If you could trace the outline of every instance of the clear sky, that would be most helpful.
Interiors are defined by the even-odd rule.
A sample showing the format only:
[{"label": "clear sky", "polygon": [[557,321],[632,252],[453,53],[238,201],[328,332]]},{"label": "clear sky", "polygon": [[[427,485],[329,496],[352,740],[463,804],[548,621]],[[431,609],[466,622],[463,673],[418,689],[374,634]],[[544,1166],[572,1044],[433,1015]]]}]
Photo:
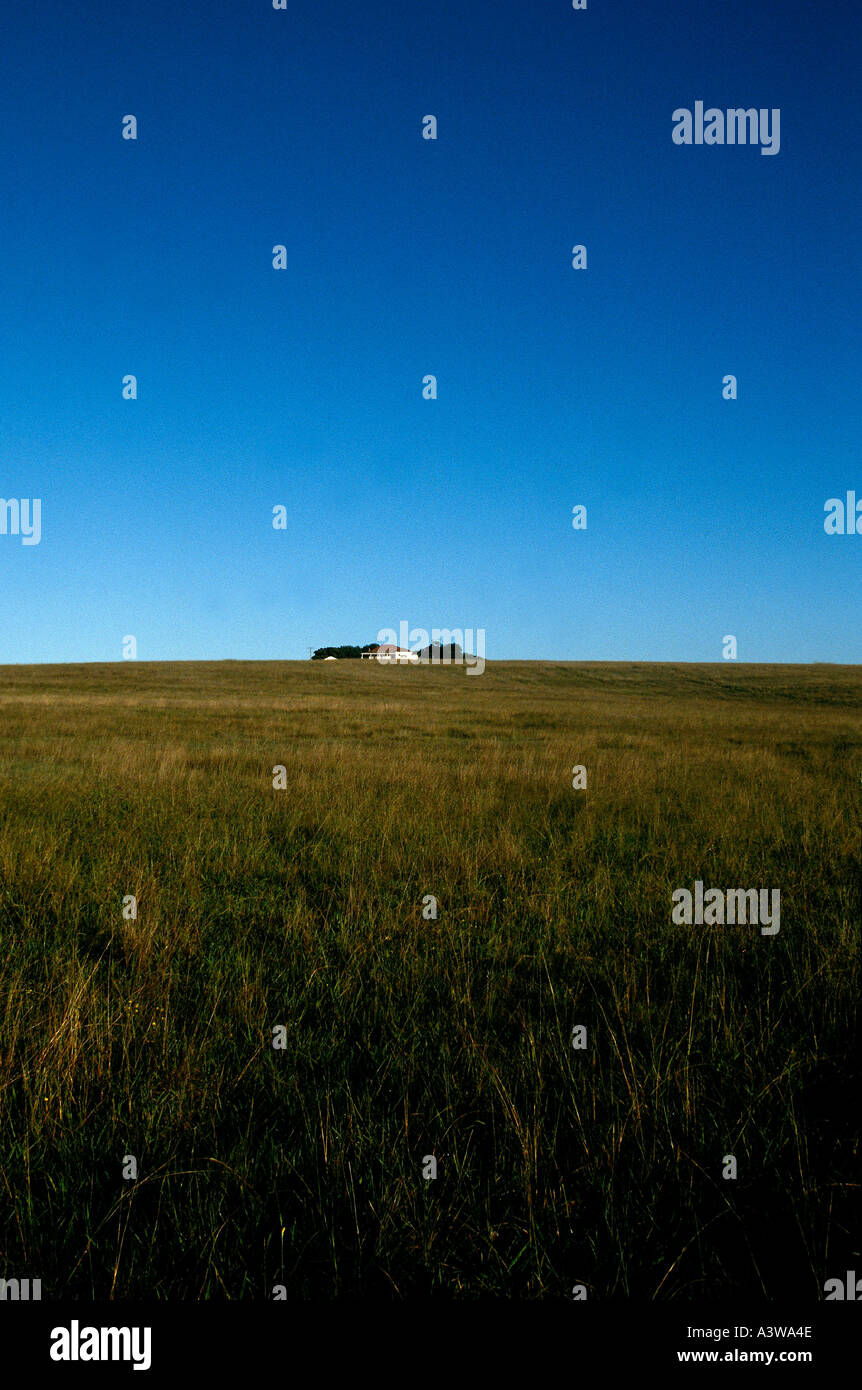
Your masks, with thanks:
[{"label": "clear sky", "polygon": [[[486,657],[719,661],[725,634],[736,635],[740,661],[859,661],[862,656],[862,535],[826,535],[823,503],[862,490],[860,455],[860,24],[857,4],[746,0],[710,4],[590,0],[584,12],[564,0],[406,0],[177,3],[46,0],[7,9],[0,62],[0,497],[42,500],[40,542],[0,534],[0,662],[117,661],[130,633],[142,660],[305,657],[309,646],[373,642],[383,627],[484,628]],[[780,109],[780,147],[674,144],[673,111],[706,107]],[[587,246],[587,269],[572,269],[572,246]],[[725,375],[738,377],[738,400],[722,399]],[[423,116],[437,116],[437,140],[422,139]],[[137,117],[137,140],[122,139],[123,116]],[[574,505],[587,506],[587,529],[572,529]],[[122,399],[125,375],[137,376],[137,400]],[[437,377],[437,400],[422,399],[426,374]],[[286,270],[272,268],[277,244],[287,247]],[[286,507],[286,528],[272,528],[276,505]]]}]

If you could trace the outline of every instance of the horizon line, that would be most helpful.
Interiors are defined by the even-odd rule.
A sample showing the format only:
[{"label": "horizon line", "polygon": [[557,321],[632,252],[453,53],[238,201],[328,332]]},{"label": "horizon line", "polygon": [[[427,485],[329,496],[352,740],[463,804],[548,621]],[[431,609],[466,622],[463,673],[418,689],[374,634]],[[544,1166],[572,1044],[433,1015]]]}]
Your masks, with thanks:
[{"label": "horizon line", "polygon": [[[613,665],[665,665],[734,667],[751,666],[816,666],[859,667],[862,662],[843,662],[823,660],[743,661],[738,659],[697,660],[677,658],[623,658],[511,657],[507,658],[484,658],[485,665],[528,664]],[[0,662],[0,670],[22,667],[117,666],[141,666],[195,664],[323,664],[324,658],[294,657],[201,657],[203,658],[95,659],[64,661],[38,661]],[[410,663],[410,669],[414,666],[462,666],[464,661],[429,662]],[[344,657],[336,660],[360,662],[360,658]],[[400,663],[377,663],[377,665],[395,666]]]}]

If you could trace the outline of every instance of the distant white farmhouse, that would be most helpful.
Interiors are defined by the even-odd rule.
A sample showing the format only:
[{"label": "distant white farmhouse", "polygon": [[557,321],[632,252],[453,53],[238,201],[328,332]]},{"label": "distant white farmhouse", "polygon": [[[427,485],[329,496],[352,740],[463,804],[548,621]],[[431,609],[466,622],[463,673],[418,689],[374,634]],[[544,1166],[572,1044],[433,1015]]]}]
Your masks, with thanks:
[{"label": "distant white farmhouse", "polygon": [[360,658],[374,660],[386,664],[407,664],[418,663],[419,659],[418,653],[402,648],[392,643],[384,643],[369,651],[362,652]]},{"label": "distant white farmhouse", "polygon": [[336,661],[339,659],[336,657],[331,655],[324,658],[323,659],[323,660],[328,661]]}]

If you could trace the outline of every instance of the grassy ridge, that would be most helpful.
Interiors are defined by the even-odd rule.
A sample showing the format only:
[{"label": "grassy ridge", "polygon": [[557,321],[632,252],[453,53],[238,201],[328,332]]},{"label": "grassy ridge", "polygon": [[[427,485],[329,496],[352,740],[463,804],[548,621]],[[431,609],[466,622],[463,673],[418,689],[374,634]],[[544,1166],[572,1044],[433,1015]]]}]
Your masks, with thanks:
[{"label": "grassy ridge", "polygon": [[[476,678],[456,669],[381,669],[370,663],[225,663],[0,668],[0,1276],[42,1277],[44,1297],[266,1297],[282,1282],[291,1296],[564,1296],[580,1281],[592,1297],[698,1298],[733,1293],[821,1298],[823,1279],[853,1266],[858,1148],[857,1062],[862,674],[858,668],[501,663]],[[781,888],[781,933],[768,939],[755,927],[682,927],[671,924],[671,892],[700,878],[708,886]],[[572,765],[587,765],[588,790],[572,790]],[[138,920],[122,921],[123,895],[138,896]],[[424,894],[439,899],[438,920],[422,920]],[[138,1158],[138,1181],[122,1180],[125,1154]],[[585,1052],[570,1047],[576,1023],[589,1029]],[[721,1179],[726,1153],[739,1161],[737,1181]],[[437,1157],[437,1181],[422,1181],[424,1155]],[[287,767],[287,790],[272,790],[273,765]],[[272,1049],[274,1025],[286,1026],[287,1049]]]}]

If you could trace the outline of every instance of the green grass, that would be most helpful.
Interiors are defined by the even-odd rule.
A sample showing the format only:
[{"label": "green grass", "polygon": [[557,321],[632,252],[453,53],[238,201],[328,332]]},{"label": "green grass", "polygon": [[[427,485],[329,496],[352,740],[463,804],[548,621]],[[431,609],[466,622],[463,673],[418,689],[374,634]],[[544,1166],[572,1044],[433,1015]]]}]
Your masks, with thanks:
[{"label": "green grass", "polygon": [[[858,1265],[858,1024],[862,672],[857,667],[492,663],[481,677],[446,668],[384,668],[358,663],[149,663],[0,669],[0,1277],[41,1277],[44,1298],[269,1298],[279,1282],[291,1297],[565,1297],[581,1282],[591,1298],[822,1297],[823,1280]],[[708,886],[781,888],[781,932],[770,939],[753,927],[674,926],[670,893],[700,878]],[[123,895],[138,896],[137,921],[122,920]],[[573,765],[587,765],[588,790],[572,790]],[[574,1024],[588,1026],[587,1050],[570,1047]],[[440,900],[437,921],[421,916],[426,893]],[[722,1180],[722,1158],[736,1155],[739,1178]],[[138,1181],[122,1179],[125,1154],[137,1156]],[[272,790],[274,765],[286,765],[288,789]],[[422,1180],[425,1154],[438,1160],[437,1180]],[[287,1050],[272,1049],[275,1025],[287,1028]]]}]

